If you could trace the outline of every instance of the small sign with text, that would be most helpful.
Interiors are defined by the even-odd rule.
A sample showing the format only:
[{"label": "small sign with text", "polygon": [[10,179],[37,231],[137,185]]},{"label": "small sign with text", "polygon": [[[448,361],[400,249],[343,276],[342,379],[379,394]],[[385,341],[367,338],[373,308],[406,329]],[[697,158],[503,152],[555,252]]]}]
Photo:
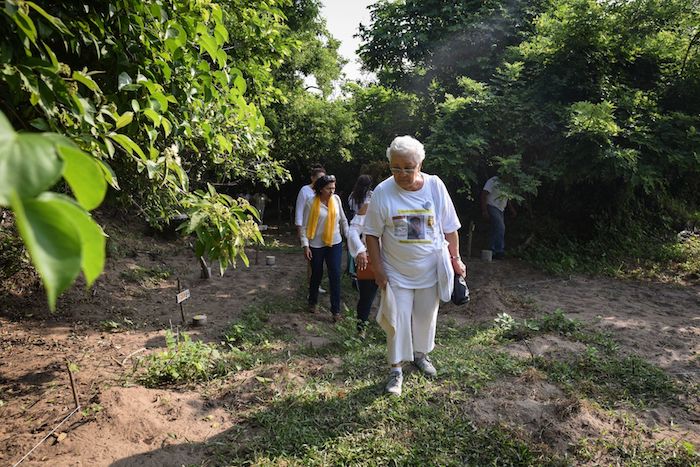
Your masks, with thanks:
[{"label": "small sign with text", "polygon": [[190,293],[189,289],[186,289],[176,294],[177,304],[179,304],[190,298]]}]

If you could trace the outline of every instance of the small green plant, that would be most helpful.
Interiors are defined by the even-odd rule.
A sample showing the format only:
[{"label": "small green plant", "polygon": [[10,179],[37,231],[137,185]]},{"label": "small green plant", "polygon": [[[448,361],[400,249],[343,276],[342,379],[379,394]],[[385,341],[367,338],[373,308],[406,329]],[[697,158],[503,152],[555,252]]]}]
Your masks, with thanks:
[{"label": "small green plant", "polygon": [[108,332],[118,332],[126,330],[129,327],[134,327],[134,322],[129,319],[124,317],[121,322],[109,319],[100,322],[100,327],[103,331]]},{"label": "small green plant", "polygon": [[498,315],[494,320],[495,326],[504,333],[510,333],[517,325],[516,320],[509,314],[504,312]]},{"label": "small green plant", "polygon": [[194,247],[197,257],[206,258],[212,262],[218,260],[221,276],[230,264],[235,267],[237,258],[241,259],[246,266],[250,263],[244,249],[249,244],[264,244],[263,238],[255,221],[259,216],[258,211],[243,198],[234,199],[226,194],[218,193],[212,185],[207,184],[207,190],[197,190],[187,195],[181,204],[186,208],[190,220],[182,224],[178,229],[186,234],[195,234],[196,238]]},{"label": "small green plant", "polygon": [[81,414],[85,417],[93,416],[102,411],[103,407],[99,404],[95,403],[93,403],[86,407],[83,407]]},{"label": "small green plant", "polygon": [[136,283],[145,286],[158,284],[157,283],[168,278],[172,275],[172,271],[170,268],[163,266],[158,266],[150,268],[145,268],[140,266],[136,266],[133,268],[125,270],[120,273],[120,277],[127,281]]},{"label": "small green plant", "polygon": [[547,314],[539,318],[533,319],[517,320],[508,314],[504,312],[494,319],[495,327],[500,333],[502,337],[508,339],[521,340],[526,339],[538,334],[552,333],[556,333],[567,336],[577,333],[581,328],[581,322],[566,317],[561,309],[557,309],[553,313]]},{"label": "small green plant", "polygon": [[188,383],[206,380],[227,373],[229,368],[227,361],[216,346],[198,341],[194,341],[185,333],[174,334],[169,329],[166,333],[166,340],[167,350],[149,356],[146,360],[146,372],[141,378],[141,382],[148,387],[155,387],[170,384]]}]

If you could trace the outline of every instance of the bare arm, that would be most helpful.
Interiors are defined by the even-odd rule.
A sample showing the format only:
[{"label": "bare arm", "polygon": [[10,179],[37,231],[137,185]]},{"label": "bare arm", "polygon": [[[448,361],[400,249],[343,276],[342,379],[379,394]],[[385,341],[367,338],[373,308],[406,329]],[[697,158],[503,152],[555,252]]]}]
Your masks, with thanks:
[{"label": "bare arm", "polygon": [[449,233],[445,233],[445,238],[448,243],[448,248],[451,258],[451,262],[453,269],[457,274],[461,276],[466,277],[467,272],[466,265],[462,262],[459,251],[459,240],[458,231]]},{"label": "bare arm", "polygon": [[381,259],[381,253],[379,239],[378,237],[367,235],[366,238],[367,248],[374,272],[376,284],[383,290],[388,282],[388,279],[385,273]]}]

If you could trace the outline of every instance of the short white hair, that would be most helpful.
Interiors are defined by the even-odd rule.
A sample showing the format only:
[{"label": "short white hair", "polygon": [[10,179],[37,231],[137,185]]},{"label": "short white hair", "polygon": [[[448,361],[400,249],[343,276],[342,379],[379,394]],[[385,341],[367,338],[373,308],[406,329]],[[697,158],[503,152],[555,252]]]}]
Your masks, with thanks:
[{"label": "short white hair", "polygon": [[417,163],[422,163],[425,157],[425,152],[423,144],[419,141],[411,136],[406,135],[396,137],[391,143],[386,152],[387,158],[390,162],[393,154],[409,155],[412,156]]}]

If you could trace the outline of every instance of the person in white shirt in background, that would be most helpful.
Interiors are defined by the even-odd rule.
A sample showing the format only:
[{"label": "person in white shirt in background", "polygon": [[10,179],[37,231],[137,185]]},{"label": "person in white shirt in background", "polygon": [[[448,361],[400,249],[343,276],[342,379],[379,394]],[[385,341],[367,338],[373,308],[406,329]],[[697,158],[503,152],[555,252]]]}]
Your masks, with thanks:
[{"label": "person in white shirt in background", "polygon": [[[326,170],[320,166],[316,166],[311,169],[310,176],[310,183],[302,187],[298,193],[295,205],[295,225],[297,229],[298,238],[301,240],[301,231],[303,220],[304,209],[308,200],[314,197],[315,193],[313,187],[314,182],[320,177],[326,175]],[[310,281],[311,277],[311,265],[310,261],[307,261],[307,280]],[[319,292],[322,293],[327,292],[319,286]]]},{"label": "person in white shirt in background", "polygon": [[[443,242],[447,241],[452,267],[455,273],[465,277],[466,267],[460,258],[458,230],[461,226],[448,191],[439,177],[420,172],[425,154],[423,144],[409,136],[400,136],[393,140],[387,151],[392,176],[384,181],[375,188],[365,219],[364,230],[367,246],[377,285],[382,289],[382,294],[395,297],[395,314],[391,319],[395,331],[387,336],[388,361],[391,367],[389,380],[385,389],[388,394],[401,395],[403,382],[402,361],[412,361],[425,376],[434,377],[437,372],[427,354],[433,350],[439,304],[438,263]],[[420,222],[421,228],[409,231],[409,221]]]},{"label": "person in white shirt in background", "polygon": [[481,193],[481,208],[483,218],[488,221],[491,225],[490,244],[489,248],[493,253],[493,258],[498,260],[505,258],[505,217],[504,212],[507,206],[512,216],[516,216],[516,211],[512,203],[502,191],[500,187],[500,181],[498,176],[493,176],[487,180]]},{"label": "person in white shirt in background", "polygon": [[348,222],[339,196],[335,195],[336,180],[333,175],[323,175],[314,182],[315,196],[308,200],[305,207],[301,232],[301,241],[306,259],[310,262],[312,271],[309,287],[308,301],[309,311],[313,313],[317,310],[319,287],[323,274],[323,264],[326,264],[329,280],[331,313],[334,322],[338,322],[340,318],[340,290],[341,268],[343,247],[341,234],[347,237],[348,231]]}]

